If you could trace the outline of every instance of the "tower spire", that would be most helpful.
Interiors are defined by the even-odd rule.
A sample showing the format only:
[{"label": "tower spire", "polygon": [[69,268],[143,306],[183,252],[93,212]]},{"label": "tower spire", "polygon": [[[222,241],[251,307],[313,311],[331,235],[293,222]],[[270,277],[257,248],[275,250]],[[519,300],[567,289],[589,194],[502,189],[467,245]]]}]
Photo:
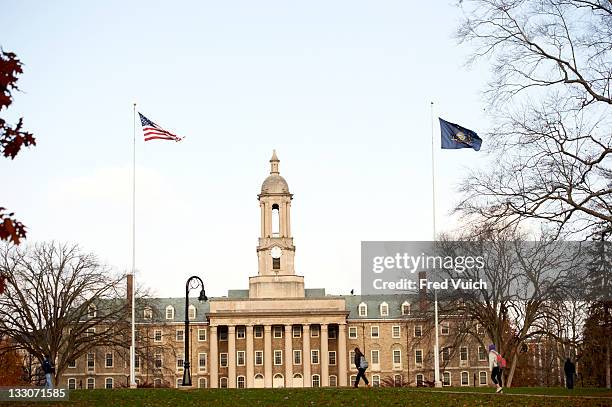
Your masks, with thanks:
[{"label": "tower spire", "polygon": [[279,174],[279,160],[276,154],[276,150],[274,148],[273,153],[273,154],[270,160],[271,165],[271,169],[270,173],[273,174]]}]

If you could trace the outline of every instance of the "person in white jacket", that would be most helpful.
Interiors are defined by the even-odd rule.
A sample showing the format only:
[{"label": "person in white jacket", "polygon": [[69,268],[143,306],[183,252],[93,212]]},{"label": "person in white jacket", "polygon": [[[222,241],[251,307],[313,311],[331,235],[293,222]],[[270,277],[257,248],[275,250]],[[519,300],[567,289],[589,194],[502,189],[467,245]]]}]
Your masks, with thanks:
[{"label": "person in white jacket", "polygon": [[496,350],[495,344],[490,344],[488,348],[489,348],[489,368],[491,372],[491,378],[493,382],[496,386],[496,393],[500,393],[503,392],[502,381],[502,368],[499,364],[498,359],[499,354]]}]

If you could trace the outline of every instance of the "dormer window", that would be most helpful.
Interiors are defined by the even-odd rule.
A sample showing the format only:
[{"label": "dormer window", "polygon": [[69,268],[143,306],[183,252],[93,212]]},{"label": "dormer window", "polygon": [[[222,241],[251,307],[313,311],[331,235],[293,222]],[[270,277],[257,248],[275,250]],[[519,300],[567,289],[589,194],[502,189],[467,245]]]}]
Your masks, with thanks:
[{"label": "dormer window", "polygon": [[359,306],[358,311],[359,309],[359,316],[362,317],[366,317],[367,315],[367,304],[366,304],[362,302]]},{"label": "dormer window", "polygon": [[196,316],[196,308],[194,305],[190,305],[188,309],[188,316],[189,320],[195,320]]},{"label": "dormer window", "polygon": [[380,304],[380,315],[383,316],[388,316],[389,314],[389,308],[387,303],[385,302],[384,302]]},{"label": "dormer window", "polygon": [[146,307],[143,311],[143,316],[145,320],[151,320],[152,318],[152,310],[150,307]]},{"label": "dormer window", "polygon": [[88,308],[88,317],[91,318],[95,318],[97,315],[97,309],[95,305],[91,304],[90,304]]},{"label": "dormer window", "polygon": [[166,308],[166,319],[171,320],[175,319],[174,318],[174,313],[175,311],[173,306],[169,305]]},{"label": "dormer window", "polygon": [[410,306],[410,302],[409,304],[406,300],[402,305],[401,311],[402,309],[402,315],[410,315],[410,310],[411,312]]}]

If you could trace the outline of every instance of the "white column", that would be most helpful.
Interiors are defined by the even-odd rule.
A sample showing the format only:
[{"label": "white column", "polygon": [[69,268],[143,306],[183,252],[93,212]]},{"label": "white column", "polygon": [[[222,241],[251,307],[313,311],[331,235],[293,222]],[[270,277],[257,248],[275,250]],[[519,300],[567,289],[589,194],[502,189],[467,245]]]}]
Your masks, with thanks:
[{"label": "white column", "polygon": [[236,388],[236,357],[235,334],[235,326],[228,326],[228,388]]},{"label": "white column", "polygon": [[265,325],[264,328],[264,387],[268,388],[272,388],[272,356],[271,335],[271,331],[272,327],[269,325]]},{"label": "white column", "polygon": [[329,360],[328,337],[328,324],[320,324],[321,353],[320,357],[321,371],[321,387],[329,387],[329,371],[328,366]]},{"label": "white column", "polygon": [[217,388],[219,383],[218,374],[218,353],[217,330],[217,326],[211,326],[209,338],[210,342],[209,347],[209,353],[208,357],[209,361],[210,379],[209,388]]},{"label": "white column", "polygon": [[303,324],[303,355],[302,359],[303,367],[303,377],[304,387],[311,387],[311,373],[310,336],[310,326],[307,324]]},{"label": "white column", "polygon": [[346,331],[346,324],[338,324],[338,354],[336,359],[338,364],[339,386],[347,386],[347,354]]},{"label": "white column", "polygon": [[253,330],[253,325],[247,325],[246,328],[246,385],[248,389],[254,387],[254,353]]},{"label": "white column", "polygon": [[293,381],[293,372],[292,337],[292,325],[285,325],[285,348],[284,352],[285,354],[284,358],[285,368],[285,387],[292,387]]}]

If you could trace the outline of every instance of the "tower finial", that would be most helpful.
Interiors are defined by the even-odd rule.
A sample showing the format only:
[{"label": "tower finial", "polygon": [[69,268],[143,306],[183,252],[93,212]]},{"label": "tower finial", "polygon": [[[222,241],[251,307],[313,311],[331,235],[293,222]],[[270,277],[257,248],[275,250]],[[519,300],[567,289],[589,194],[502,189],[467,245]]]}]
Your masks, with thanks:
[{"label": "tower finial", "polygon": [[270,173],[273,174],[279,174],[279,160],[276,154],[276,150],[274,148],[273,153],[273,154],[270,160],[271,165],[271,169]]}]

